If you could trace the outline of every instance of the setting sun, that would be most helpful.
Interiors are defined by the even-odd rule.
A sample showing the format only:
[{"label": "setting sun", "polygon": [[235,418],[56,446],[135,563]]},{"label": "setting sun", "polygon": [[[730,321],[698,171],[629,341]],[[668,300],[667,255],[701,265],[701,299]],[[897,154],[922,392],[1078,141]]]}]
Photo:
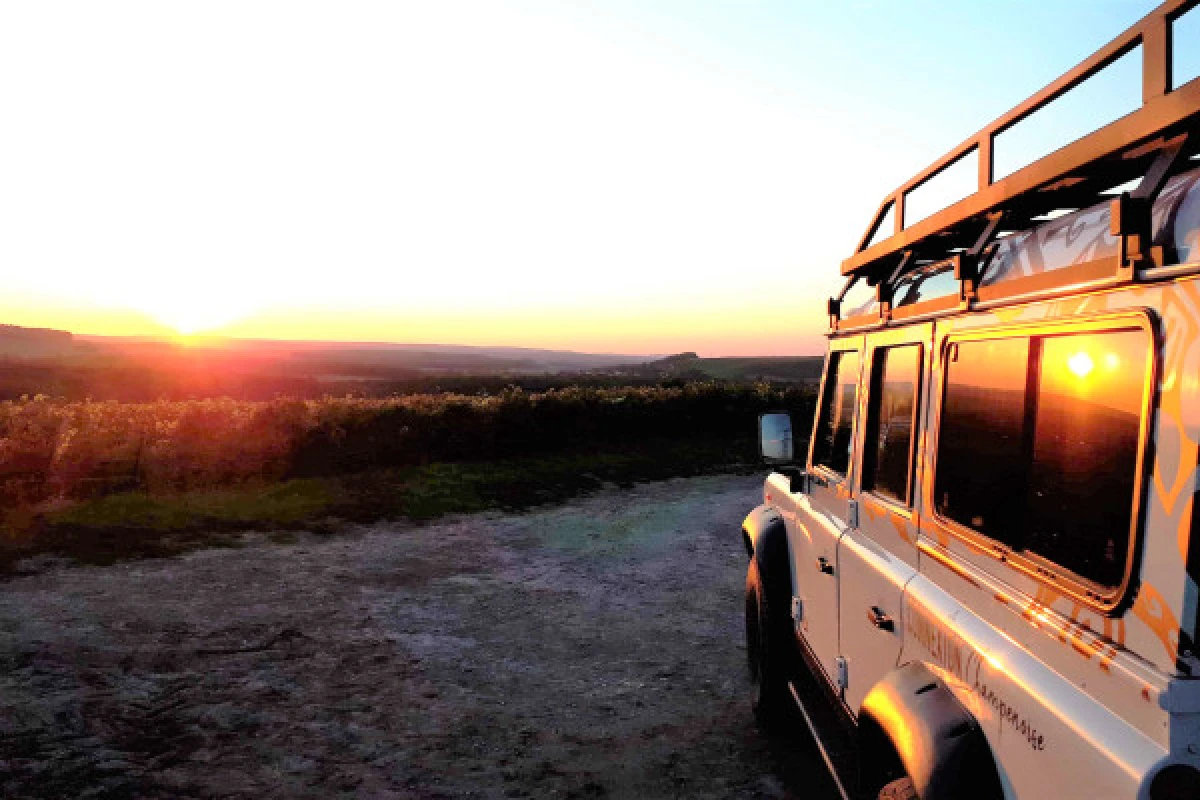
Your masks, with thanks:
[{"label": "setting sun", "polygon": [[153,318],[183,335],[189,335],[217,329],[226,324],[235,321],[237,317],[211,313],[206,309],[180,309],[163,312],[154,312],[150,314]]},{"label": "setting sun", "polygon": [[217,330],[243,319],[257,310],[253,301],[231,293],[219,287],[180,286],[175,293],[140,298],[134,306],[150,317],[182,335],[189,335]]}]

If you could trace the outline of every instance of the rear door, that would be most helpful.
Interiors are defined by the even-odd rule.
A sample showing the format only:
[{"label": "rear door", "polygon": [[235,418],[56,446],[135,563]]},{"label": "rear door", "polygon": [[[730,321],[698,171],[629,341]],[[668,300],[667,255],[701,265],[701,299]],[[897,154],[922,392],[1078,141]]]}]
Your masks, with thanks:
[{"label": "rear door", "polygon": [[862,358],[863,336],[855,336],[831,341],[809,452],[810,491],[805,500],[797,504],[791,535],[793,561],[794,593],[799,602],[797,625],[811,654],[824,671],[831,685],[837,686],[838,630],[837,543],[847,527],[859,393],[858,389]]},{"label": "rear door", "polygon": [[868,690],[897,664],[903,637],[900,627],[902,594],[917,569],[918,518],[913,509],[916,492],[920,413],[932,339],[932,323],[881,332],[868,336],[862,382],[865,394],[859,468],[855,472],[854,501],[858,502],[857,527],[848,529],[838,543],[840,649],[846,663],[846,704],[856,715]]}]

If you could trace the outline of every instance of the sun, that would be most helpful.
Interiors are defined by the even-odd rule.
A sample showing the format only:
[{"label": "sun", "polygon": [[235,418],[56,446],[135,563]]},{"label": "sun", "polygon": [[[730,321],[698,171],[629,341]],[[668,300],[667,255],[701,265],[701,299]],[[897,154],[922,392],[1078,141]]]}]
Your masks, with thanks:
[{"label": "sun", "polygon": [[230,324],[245,316],[245,313],[240,310],[210,306],[202,302],[161,306],[149,313],[158,321],[185,336],[213,331]]},{"label": "sun", "polygon": [[186,292],[144,299],[136,306],[150,317],[184,336],[212,332],[252,315],[257,309],[256,304],[248,298],[236,295],[230,295],[219,289],[208,287],[193,287]]}]

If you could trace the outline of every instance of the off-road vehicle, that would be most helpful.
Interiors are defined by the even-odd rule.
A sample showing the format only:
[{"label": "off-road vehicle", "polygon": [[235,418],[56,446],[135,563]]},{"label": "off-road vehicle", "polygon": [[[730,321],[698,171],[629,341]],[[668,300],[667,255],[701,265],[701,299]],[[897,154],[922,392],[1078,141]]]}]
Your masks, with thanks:
[{"label": "off-road vehicle", "polygon": [[[1191,1],[1166,3],[1062,77],[977,133],[886,198],[854,253],[840,265],[846,288],[829,302],[829,348],[808,450],[793,462],[791,420],[778,413],[760,419],[763,455],[776,465],[742,531],[750,559],[746,587],[747,640],[759,719],[767,725],[809,725],[846,798],[1200,798],[1200,507],[1196,502],[1200,423],[1200,82],[1175,75],[1184,27],[1200,21]],[[1006,133],[1126,58],[1140,68],[1141,90],[1131,112],[1008,174],[995,174]],[[965,196],[921,220],[912,211],[921,192],[962,168],[971,176]]]}]

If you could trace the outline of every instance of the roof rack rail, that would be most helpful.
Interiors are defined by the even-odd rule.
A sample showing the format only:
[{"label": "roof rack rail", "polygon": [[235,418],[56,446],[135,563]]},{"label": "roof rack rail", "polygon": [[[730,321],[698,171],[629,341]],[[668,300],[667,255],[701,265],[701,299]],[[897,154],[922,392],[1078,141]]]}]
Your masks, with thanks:
[{"label": "roof rack rail", "polygon": [[[1034,218],[1056,209],[1079,208],[1110,198],[1102,193],[1120,184],[1141,178],[1138,188],[1112,199],[1111,232],[1122,242],[1113,277],[1132,279],[1137,269],[1162,259],[1150,246],[1150,209],[1163,185],[1200,149],[1200,77],[1172,88],[1172,23],[1199,4],[1200,0],[1169,0],[1062,76],[977,132],[886,197],[851,257],[842,261],[841,272],[848,280],[840,295],[829,302],[832,327],[836,330],[839,307],[849,288],[860,279],[875,287],[882,304],[890,300],[890,288],[919,262],[955,257],[955,277],[963,282],[962,298],[970,298],[977,270],[993,248],[1001,228],[1016,230],[1035,224]],[[997,137],[1141,46],[1142,102],[1137,109],[996,181],[994,173],[994,142]],[[910,226],[905,222],[905,198],[945,171],[974,155],[978,158],[977,191]],[[895,227],[891,235],[874,242],[889,214]]]}]

